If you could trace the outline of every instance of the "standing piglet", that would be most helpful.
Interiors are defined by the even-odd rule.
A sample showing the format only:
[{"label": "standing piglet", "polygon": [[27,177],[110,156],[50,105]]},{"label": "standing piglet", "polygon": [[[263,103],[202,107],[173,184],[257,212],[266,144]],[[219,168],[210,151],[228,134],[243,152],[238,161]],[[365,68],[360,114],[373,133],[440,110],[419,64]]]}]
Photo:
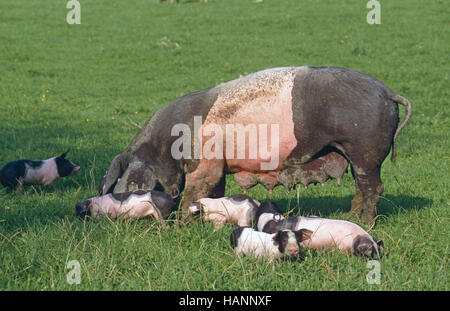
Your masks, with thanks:
[{"label": "standing piglet", "polygon": [[310,238],[312,232],[306,229],[294,231],[288,229],[279,231],[273,234],[266,233],[257,231],[252,228],[246,227],[237,227],[232,233],[230,237],[231,246],[233,247],[236,255],[250,255],[262,259],[267,259],[270,261],[287,256],[291,257],[298,255],[301,249],[300,243]]},{"label": "standing piglet", "polygon": [[56,157],[41,161],[19,160],[6,164],[0,172],[0,180],[3,186],[11,189],[15,189],[19,193],[23,191],[23,186],[26,184],[41,184],[47,187],[52,185],[54,181],[62,177],[72,176],[81,170],[80,166],[74,164],[73,162],[66,158],[68,151]]},{"label": "standing piglet", "polygon": [[228,222],[242,227],[247,226],[251,226],[255,217],[256,212],[260,203],[257,201],[245,195],[234,195],[234,196],[215,199],[207,198],[200,199],[192,203],[189,208],[189,212],[192,214],[201,214],[203,221],[212,221],[214,224],[214,230],[221,228],[224,224]]},{"label": "standing piglet", "polygon": [[85,201],[76,204],[76,213],[81,218],[85,218],[88,216],[94,218],[105,216],[115,219],[119,217],[126,218],[140,219],[152,216],[162,223],[168,218],[175,204],[171,197],[171,196],[159,191],[143,191],[139,191],[104,195],[91,198]]},{"label": "standing piglet", "polygon": [[375,256],[380,257],[380,251],[384,246],[383,241],[369,235],[366,231],[356,224],[348,221],[322,218],[318,217],[305,217],[301,216],[284,218],[281,214],[278,207],[273,202],[265,201],[260,204],[259,212],[256,219],[256,225],[259,231],[271,233],[286,229],[297,230],[307,229],[313,232],[310,239],[301,244],[307,248],[317,249],[334,248],[344,252],[351,252],[357,255],[365,255],[371,257]]}]

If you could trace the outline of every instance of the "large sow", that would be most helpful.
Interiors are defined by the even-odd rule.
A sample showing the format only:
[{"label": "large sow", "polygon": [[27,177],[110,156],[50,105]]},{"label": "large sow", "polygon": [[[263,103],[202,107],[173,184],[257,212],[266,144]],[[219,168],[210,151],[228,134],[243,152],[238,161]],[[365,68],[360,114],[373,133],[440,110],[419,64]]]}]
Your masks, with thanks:
[{"label": "large sow", "polygon": [[[191,202],[204,197],[223,197],[226,174],[231,172],[244,190],[258,183],[262,184],[270,191],[279,184],[283,185],[289,190],[298,184],[322,183],[331,178],[340,179],[350,163],[356,186],[356,192],[351,205],[351,212],[358,215],[362,213],[364,222],[369,223],[375,219],[377,206],[383,186],[380,176],[381,165],[392,148],[392,161],[396,155],[395,143],[398,135],[411,116],[411,105],[406,99],[396,94],[381,82],[365,74],[345,68],[304,66],[267,69],[220,85],[183,96],[163,107],[150,118],[123,153],[116,156],[99,186],[100,193],[160,189],[173,196],[178,196],[184,188],[182,207],[185,216]],[[180,149],[184,156],[174,155],[174,143],[178,143],[187,130],[193,135],[188,137],[189,146],[183,145]],[[398,103],[406,107],[405,117],[399,126]]]}]

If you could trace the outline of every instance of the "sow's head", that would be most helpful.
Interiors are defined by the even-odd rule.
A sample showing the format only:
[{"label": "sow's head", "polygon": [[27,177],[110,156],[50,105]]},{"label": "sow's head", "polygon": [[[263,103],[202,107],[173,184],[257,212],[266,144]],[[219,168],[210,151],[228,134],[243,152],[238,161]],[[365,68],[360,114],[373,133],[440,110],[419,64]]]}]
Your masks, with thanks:
[{"label": "sow's head", "polygon": [[116,156],[113,160],[106,174],[100,181],[98,189],[100,195],[111,193],[118,193],[133,192],[141,190],[146,191],[155,190],[163,192],[174,198],[178,197],[180,193],[180,185],[182,182],[182,177],[181,173],[174,172],[168,169],[165,169],[153,163],[145,162],[123,153]]}]

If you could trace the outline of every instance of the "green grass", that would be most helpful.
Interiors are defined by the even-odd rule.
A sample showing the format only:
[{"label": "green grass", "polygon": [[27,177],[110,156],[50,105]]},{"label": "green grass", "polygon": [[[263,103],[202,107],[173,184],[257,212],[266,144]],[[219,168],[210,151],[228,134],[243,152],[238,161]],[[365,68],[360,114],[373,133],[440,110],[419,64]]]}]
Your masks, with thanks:
[{"label": "green grass", "polygon": [[[51,157],[71,147],[70,158],[83,168],[77,176],[57,181],[53,188],[27,187],[24,195],[11,194],[0,187],[0,289],[7,290],[309,290],[449,290],[449,102],[450,24],[447,1],[382,1],[381,25],[367,25],[365,1],[265,0],[260,4],[249,0],[210,1],[206,4],[185,0],[178,5],[147,0],[108,1],[102,0],[81,0],[81,25],[67,25],[65,1],[48,0],[42,1],[9,0],[0,2],[0,165],[21,158],[37,160]],[[379,208],[380,218],[371,233],[385,242],[386,251],[381,261],[381,285],[370,285],[366,281],[368,259],[349,256],[332,251],[307,251],[300,262],[278,261],[270,264],[250,258],[235,258],[229,243],[230,225],[214,233],[211,224],[198,224],[191,227],[162,231],[152,220],[111,222],[105,219],[86,223],[76,219],[74,203],[96,195],[96,186],[115,155],[122,151],[149,117],[162,106],[186,93],[211,86],[265,68],[306,64],[350,67],[375,77],[412,102],[414,114],[399,138],[397,167],[385,160],[382,172],[385,189]],[[314,214],[346,220],[354,190],[353,178],[347,174],[340,185],[330,180],[323,189],[320,185],[286,195],[284,188],[276,188],[272,198],[286,211],[304,215]],[[66,262],[76,259],[81,263],[82,281],[80,285],[68,285]],[[250,190],[250,195],[261,200],[269,197],[267,191],[259,186]],[[242,192],[229,175],[226,195]]]}]

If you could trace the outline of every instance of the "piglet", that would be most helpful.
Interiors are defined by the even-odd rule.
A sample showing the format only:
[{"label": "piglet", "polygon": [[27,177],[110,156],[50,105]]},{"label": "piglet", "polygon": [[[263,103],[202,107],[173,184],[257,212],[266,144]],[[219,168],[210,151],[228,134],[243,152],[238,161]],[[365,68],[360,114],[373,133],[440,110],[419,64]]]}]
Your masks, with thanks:
[{"label": "piglet", "polygon": [[294,231],[288,229],[279,231],[273,234],[259,232],[249,227],[236,227],[230,237],[231,246],[233,247],[236,255],[249,255],[256,258],[272,260],[286,256],[291,257],[296,256],[300,253],[301,247],[300,243],[310,238],[312,232],[306,229]]},{"label": "piglet", "polygon": [[192,203],[189,208],[189,212],[194,215],[201,214],[202,219],[205,221],[212,221],[214,224],[214,230],[221,228],[226,222],[231,223],[242,227],[247,226],[252,226],[253,220],[255,217],[256,212],[260,203],[257,201],[245,195],[234,195],[234,196],[215,199],[205,198],[200,199]]},{"label": "piglet", "polygon": [[72,176],[79,172],[81,168],[65,157],[69,151],[69,150],[62,154],[62,155],[41,161],[19,160],[6,164],[0,172],[0,180],[3,186],[12,189],[16,189],[17,192],[22,192],[25,184],[41,184],[47,187],[52,185],[54,181],[62,177]]},{"label": "piglet", "polygon": [[76,214],[83,219],[88,217],[95,218],[106,216],[113,219],[120,217],[138,219],[144,218],[152,216],[162,223],[168,218],[175,204],[171,196],[159,191],[144,191],[140,190],[135,192],[117,193],[110,193],[105,195],[94,197],[82,202],[76,204]]},{"label": "piglet", "polygon": [[334,248],[344,252],[351,252],[357,255],[363,255],[371,257],[375,256],[380,257],[380,252],[384,247],[383,241],[373,237],[356,224],[348,221],[322,218],[318,217],[305,217],[301,216],[284,218],[278,207],[273,202],[267,201],[263,201],[260,206],[259,211],[256,217],[256,225],[258,230],[267,233],[273,233],[285,229],[298,230],[307,229],[313,232],[310,239],[304,242],[303,246],[307,248],[317,249]]}]

